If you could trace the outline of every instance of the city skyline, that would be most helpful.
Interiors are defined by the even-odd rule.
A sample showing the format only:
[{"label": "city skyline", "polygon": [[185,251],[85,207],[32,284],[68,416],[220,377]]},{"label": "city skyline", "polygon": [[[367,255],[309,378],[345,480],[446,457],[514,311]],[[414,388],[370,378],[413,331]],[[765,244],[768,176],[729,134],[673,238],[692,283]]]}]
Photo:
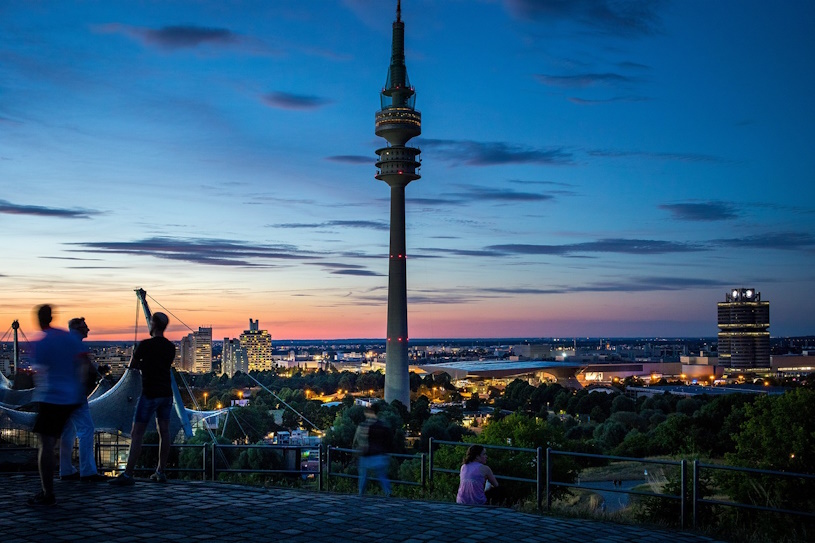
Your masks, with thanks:
[{"label": "city skyline", "polygon": [[[546,0],[458,1],[405,0],[406,54],[427,136],[411,140],[423,157],[422,179],[406,195],[409,323],[411,337],[715,337],[717,305],[731,288],[756,288],[771,305],[769,332],[774,336],[815,334],[807,296],[815,286],[815,158],[809,149],[815,138],[815,76],[807,69],[814,44],[815,5],[799,0],[771,7],[761,2],[551,2]],[[374,167],[381,142],[371,130],[390,55],[390,36],[396,1],[326,0],[316,7],[285,2],[169,2],[134,5],[97,2],[5,3],[1,8],[0,225],[6,233],[0,273],[0,331],[19,318],[26,335],[36,332],[31,310],[39,303],[55,304],[57,326],[76,316],[86,316],[93,340],[132,338],[137,286],[175,315],[168,336],[177,341],[191,328],[212,327],[214,338],[238,337],[253,317],[277,339],[385,338],[387,309],[389,199]]]}]

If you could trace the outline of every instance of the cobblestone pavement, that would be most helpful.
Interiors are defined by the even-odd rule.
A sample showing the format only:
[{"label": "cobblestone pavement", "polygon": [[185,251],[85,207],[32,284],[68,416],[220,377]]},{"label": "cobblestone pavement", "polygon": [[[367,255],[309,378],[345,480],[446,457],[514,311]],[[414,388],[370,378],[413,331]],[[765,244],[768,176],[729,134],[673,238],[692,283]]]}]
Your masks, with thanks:
[{"label": "cobblestone pavement", "polygon": [[0,491],[6,505],[0,519],[2,543],[81,541],[85,543],[99,542],[218,541],[272,541],[282,543],[320,542],[379,543],[523,543],[554,542],[635,543],[668,542],[682,543],[713,542],[711,538],[688,532],[677,532],[589,520],[557,518],[517,512],[510,509],[370,496],[362,497],[334,493],[284,489],[266,489],[228,484],[172,481],[167,484],[153,483],[141,478],[134,487],[114,487],[105,483],[55,481],[57,505],[50,507],[28,507],[25,500],[39,489],[39,479],[34,475],[0,475]]}]

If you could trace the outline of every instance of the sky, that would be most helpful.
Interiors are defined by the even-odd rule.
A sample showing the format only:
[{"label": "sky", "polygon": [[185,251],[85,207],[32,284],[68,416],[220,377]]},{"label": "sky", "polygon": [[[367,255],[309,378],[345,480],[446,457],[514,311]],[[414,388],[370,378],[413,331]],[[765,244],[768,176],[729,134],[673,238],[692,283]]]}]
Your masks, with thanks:
[{"label": "sky", "polygon": [[[810,295],[815,289],[815,71],[815,2],[800,0],[773,3],[745,0],[403,0],[406,64],[422,116],[422,135],[409,143],[421,149],[421,178],[406,187],[409,329],[412,338],[547,337],[710,337],[716,335],[716,305],[732,287],[756,288],[770,304],[772,336],[815,335],[815,313]],[[145,331],[133,289],[145,288],[152,308],[172,314],[168,338],[177,339],[200,326],[212,326],[214,338],[235,337],[254,319],[276,339],[383,338],[386,331],[390,188],[374,178],[376,151],[386,143],[374,135],[374,119],[389,63],[396,0],[230,1],[0,1],[0,226],[4,248],[0,264],[0,335],[18,318],[25,333],[35,335],[34,306],[53,303],[58,327],[75,315],[87,318],[91,340],[127,339]]]}]

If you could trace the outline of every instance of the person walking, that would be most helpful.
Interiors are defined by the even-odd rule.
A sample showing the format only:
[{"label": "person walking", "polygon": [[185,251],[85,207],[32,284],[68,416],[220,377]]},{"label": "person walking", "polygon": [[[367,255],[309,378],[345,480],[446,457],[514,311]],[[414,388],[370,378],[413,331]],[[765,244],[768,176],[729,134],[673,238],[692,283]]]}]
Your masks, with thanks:
[{"label": "person walking", "polygon": [[[84,391],[85,396],[84,400],[72,414],[62,433],[60,441],[60,480],[80,480],[84,482],[96,482],[108,479],[98,473],[94,455],[94,441],[95,429],[88,405],[87,394],[96,382],[90,378],[96,374],[96,367],[87,348],[83,348],[80,354],[85,371],[80,374],[87,378]],[[90,330],[85,321],[84,317],[70,319],[68,324],[69,332],[75,335],[81,343],[87,337]],[[76,437],[79,442],[79,471],[73,466],[72,459],[74,444]]]},{"label": "person walking", "polygon": [[387,498],[390,494],[390,483],[387,476],[390,460],[388,453],[392,450],[393,439],[389,426],[377,417],[382,405],[377,403],[370,407],[366,408],[365,413],[366,419],[358,426],[353,443],[355,449],[359,450],[358,465],[358,491],[360,496],[364,494],[368,479],[369,472],[373,472],[380,483],[383,493]]},{"label": "person walking", "polygon": [[85,399],[81,378],[83,348],[77,337],[64,330],[52,327],[52,308],[48,304],[39,306],[36,310],[37,319],[43,334],[35,346],[34,366],[35,374],[33,400],[38,403],[38,410],[33,430],[39,437],[38,466],[41,483],[41,491],[28,499],[27,504],[33,506],[50,506],[55,504],[53,475],[55,460],[54,450],[56,443],[73,412],[78,409]]},{"label": "person walking", "polygon": [[473,445],[468,448],[460,470],[460,483],[455,501],[460,504],[482,505],[487,502],[485,488],[487,482],[494,487],[499,487],[498,483],[490,468],[486,465],[487,457],[486,449],[480,445]]},{"label": "person walking", "polygon": [[163,336],[169,322],[169,318],[162,312],[153,313],[150,323],[150,338],[139,343],[134,352],[129,369],[141,371],[142,393],[137,404],[131,434],[131,440],[125,472],[110,481],[115,486],[132,486],[135,482],[133,474],[141,449],[143,438],[147,425],[155,416],[159,437],[159,458],[156,470],[150,477],[152,481],[164,483],[167,479],[165,473],[170,447],[169,423],[173,402],[171,367],[175,357],[176,346]]}]

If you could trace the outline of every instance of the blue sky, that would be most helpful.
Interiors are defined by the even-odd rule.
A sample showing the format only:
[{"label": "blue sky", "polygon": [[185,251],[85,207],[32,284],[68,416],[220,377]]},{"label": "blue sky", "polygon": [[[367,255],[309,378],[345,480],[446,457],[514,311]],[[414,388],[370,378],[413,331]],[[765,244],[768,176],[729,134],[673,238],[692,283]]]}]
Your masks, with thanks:
[{"label": "blue sky", "polygon": [[[411,337],[580,336],[711,336],[716,334],[716,305],[731,287],[756,287],[771,304],[772,335],[815,334],[815,317],[808,294],[815,288],[815,153],[815,77],[811,69],[815,4],[808,2],[577,0],[404,0],[407,68],[423,119],[421,179],[407,186],[407,222],[409,322]],[[61,324],[77,314],[86,316],[97,339],[132,336],[136,288],[142,287],[177,317],[173,330],[212,325],[214,337],[235,336],[255,317],[277,338],[384,337],[386,313],[389,189],[374,177],[377,139],[373,121],[388,68],[395,0],[318,0],[310,2],[0,2],[0,226],[6,234],[0,270],[0,330],[16,319],[32,331],[31,307],[49,301],[61,311]]]}]

